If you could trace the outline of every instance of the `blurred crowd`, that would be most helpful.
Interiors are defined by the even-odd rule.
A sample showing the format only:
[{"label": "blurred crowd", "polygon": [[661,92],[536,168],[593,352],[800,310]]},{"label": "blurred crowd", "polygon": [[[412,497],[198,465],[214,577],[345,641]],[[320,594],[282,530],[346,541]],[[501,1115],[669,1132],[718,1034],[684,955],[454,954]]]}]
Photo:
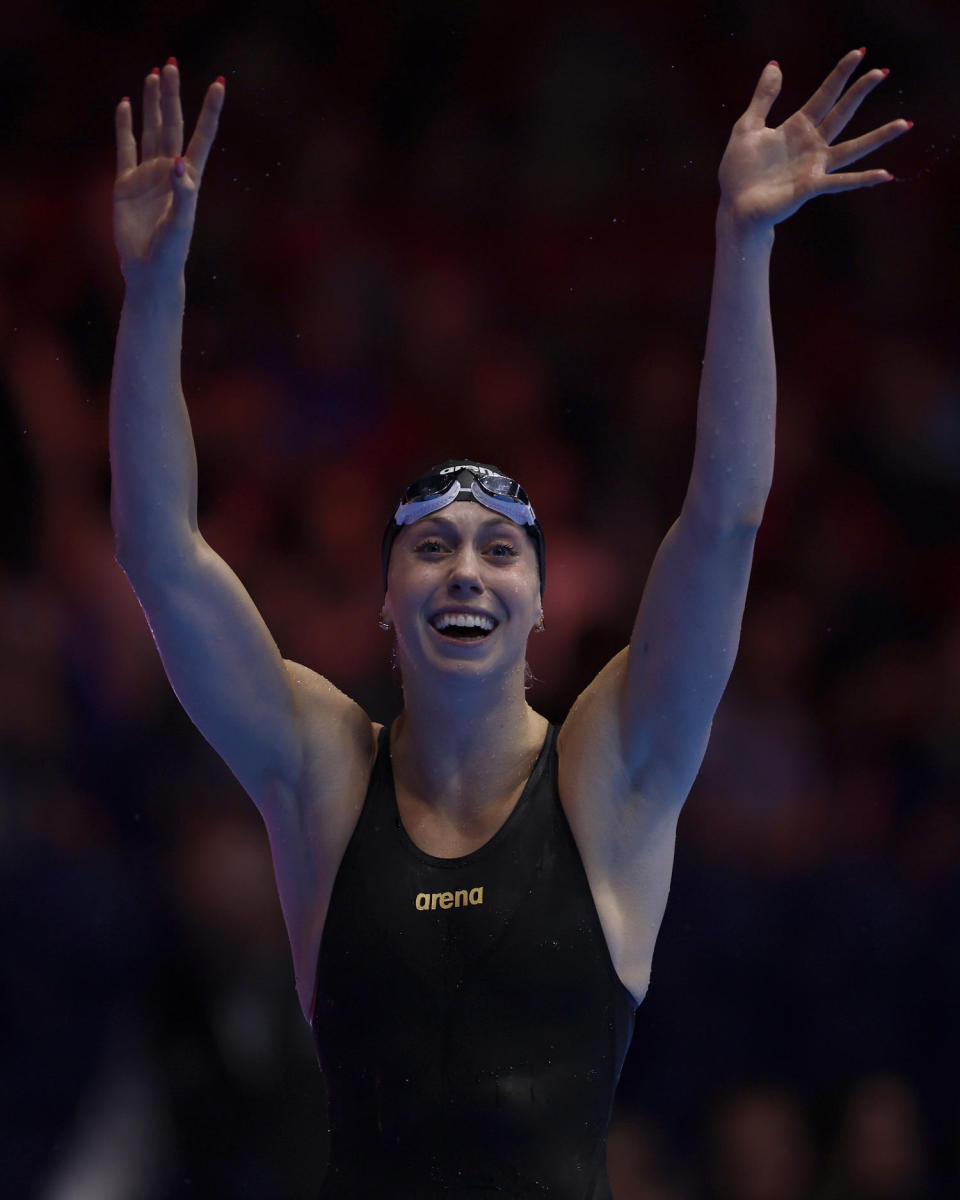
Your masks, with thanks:
[{"label": "blurred crowd", "polygon": [[934,3],[897,18],[813,3],[756,18],[737,0],[690,15],[637,5],[330,2],[306,11],[200,0],[97,23],[71,6],[16,5],[0,55],[10,146],[0,196],[0,782],[0,1162],[4,1194],[56,1200],[169,1200],[189,1196],[293,1200],[314,1195],[325,1157],[324,1095],[294,985],[263,827],[238,785],[181,712],[112,547],[106,414],[113,337],[123,293],[110,233],[111,109],[156,62],[179,55],[189,128],[207,80],[226,74],[227,106],[204,184],[189,271],[183,378],[199,456],[201,532],[246,584],[285,657],[313,666],[385,722],[400,709],[388,635],[378,631],[380,533],[402,485],[433,462],[461,453],[498,464],[524,482],[547,534],[546,635],[531,641],[532,704],[555,721],[628,636],[651,558],[681,504],[692,457],[696,396],[709,296],[716,164],[764,61],[776,53],[787,81],[775,119],[802,102],[843,51],[867,41],[868,62],[894,71],[853,133],[900,115],[918,120],[915,142],[883,152],[901,184],[817,201],[778,231],[772,283],[780,385],[775,482],[758,542],[738,662],[681,825],[674,887],[619,1095],[609,1150],[615,1200],[942,1200],[960,1190],[960,737],[960,375],[956,355],[955,167],[947,92],[960,15]]}]

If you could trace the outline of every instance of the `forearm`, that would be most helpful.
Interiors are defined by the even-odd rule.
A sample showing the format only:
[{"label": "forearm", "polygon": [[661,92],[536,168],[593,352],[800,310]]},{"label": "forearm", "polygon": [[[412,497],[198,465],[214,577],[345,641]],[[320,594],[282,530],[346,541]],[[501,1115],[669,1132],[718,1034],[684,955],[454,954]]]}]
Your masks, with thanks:
[{"label": "forearm", "polygon": [[111,513],[117,556],[125,566],[146,561],[162,562],[166,556],[177,555],[196,530],[197,467],[191,428],[180,381],[180,361],[184,299],[183,277],[172,280],[128,280],[116,344],[110,406]]},{"label": "forearm", "polygon": [[776,400],[776,372],[769,297],[769,265],[774,236],[772,227],[744,231],[721,203],[716,225],[716,259],[707,336],[698,405],[696,445],[688,498],[704,516],[726,527],[759,523],[773,477]]}]

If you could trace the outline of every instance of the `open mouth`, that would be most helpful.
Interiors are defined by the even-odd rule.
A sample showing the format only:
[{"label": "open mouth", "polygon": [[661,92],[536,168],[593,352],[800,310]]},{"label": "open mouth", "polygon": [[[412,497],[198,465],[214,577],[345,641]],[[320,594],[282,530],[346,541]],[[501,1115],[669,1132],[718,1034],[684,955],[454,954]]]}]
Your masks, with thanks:
[{"label": "open mouth", "polygon": [[498,622],[487,615],[455,613],[442,613],[431,618],[430,623],[435,630],[443,636],[462,641],[476,641],[484,639],[496,628]]}]

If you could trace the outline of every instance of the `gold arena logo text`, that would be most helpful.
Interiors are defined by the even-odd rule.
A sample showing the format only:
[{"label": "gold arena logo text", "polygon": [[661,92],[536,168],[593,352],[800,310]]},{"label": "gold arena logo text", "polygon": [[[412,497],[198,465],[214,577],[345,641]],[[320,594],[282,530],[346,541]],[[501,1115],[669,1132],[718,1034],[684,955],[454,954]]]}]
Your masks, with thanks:
[{"label": "gold arena logo text", "polygon": [[447,909],[464,906],[482,904],[484,888],[480,886],[468,890],[462,889],[454,892],[418,893],[415,899],[415,906],[418,911],[434,910],[438,908]]}]

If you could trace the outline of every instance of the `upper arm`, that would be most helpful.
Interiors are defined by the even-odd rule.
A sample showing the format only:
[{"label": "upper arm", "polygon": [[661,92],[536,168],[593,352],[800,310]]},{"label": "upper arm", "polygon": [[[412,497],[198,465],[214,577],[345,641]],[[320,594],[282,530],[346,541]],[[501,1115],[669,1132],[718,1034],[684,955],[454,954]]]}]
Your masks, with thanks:
[{"label": "upper arm", "polygon": [[568,715],[558,738],[560,795],[586,871],[615,966],[636,999],[645,991],[656,937],[667,901],[679,812],[700,767],[715,711],[730,674],[736,654],[756,528],[713,529],[684,512],[666,535],[650,571],[629,647],[617,654],[581,694]]},{"label": "upper arm", "polygon": [[[303,685],[303,670],[285,662],[259,612],[238,577],[198,533],[187,542],[177,560],[141,565],[126,557],[122,564],[141,603],[169,680],[187,714],[262,810],[281,789],[284,795],[295,794],[304,765],[304,707],[297,693]],[[333,717],[339,703],[351,703],[329,683],[327,705]],[[316,696],[311,695],[311,709],[317,713]]]},{"label": "upper arm", "polygon": [[660,787],[682,802],[696,777],[705,751],[714,714],[728,682],[737,653],[757,526],[739,523],[726,528],[713,523],[688,502],[662,542],[648,576],[623,670],[618,680],[621,741],[627,773],[635,780],[650,780],[655,774]]}]

